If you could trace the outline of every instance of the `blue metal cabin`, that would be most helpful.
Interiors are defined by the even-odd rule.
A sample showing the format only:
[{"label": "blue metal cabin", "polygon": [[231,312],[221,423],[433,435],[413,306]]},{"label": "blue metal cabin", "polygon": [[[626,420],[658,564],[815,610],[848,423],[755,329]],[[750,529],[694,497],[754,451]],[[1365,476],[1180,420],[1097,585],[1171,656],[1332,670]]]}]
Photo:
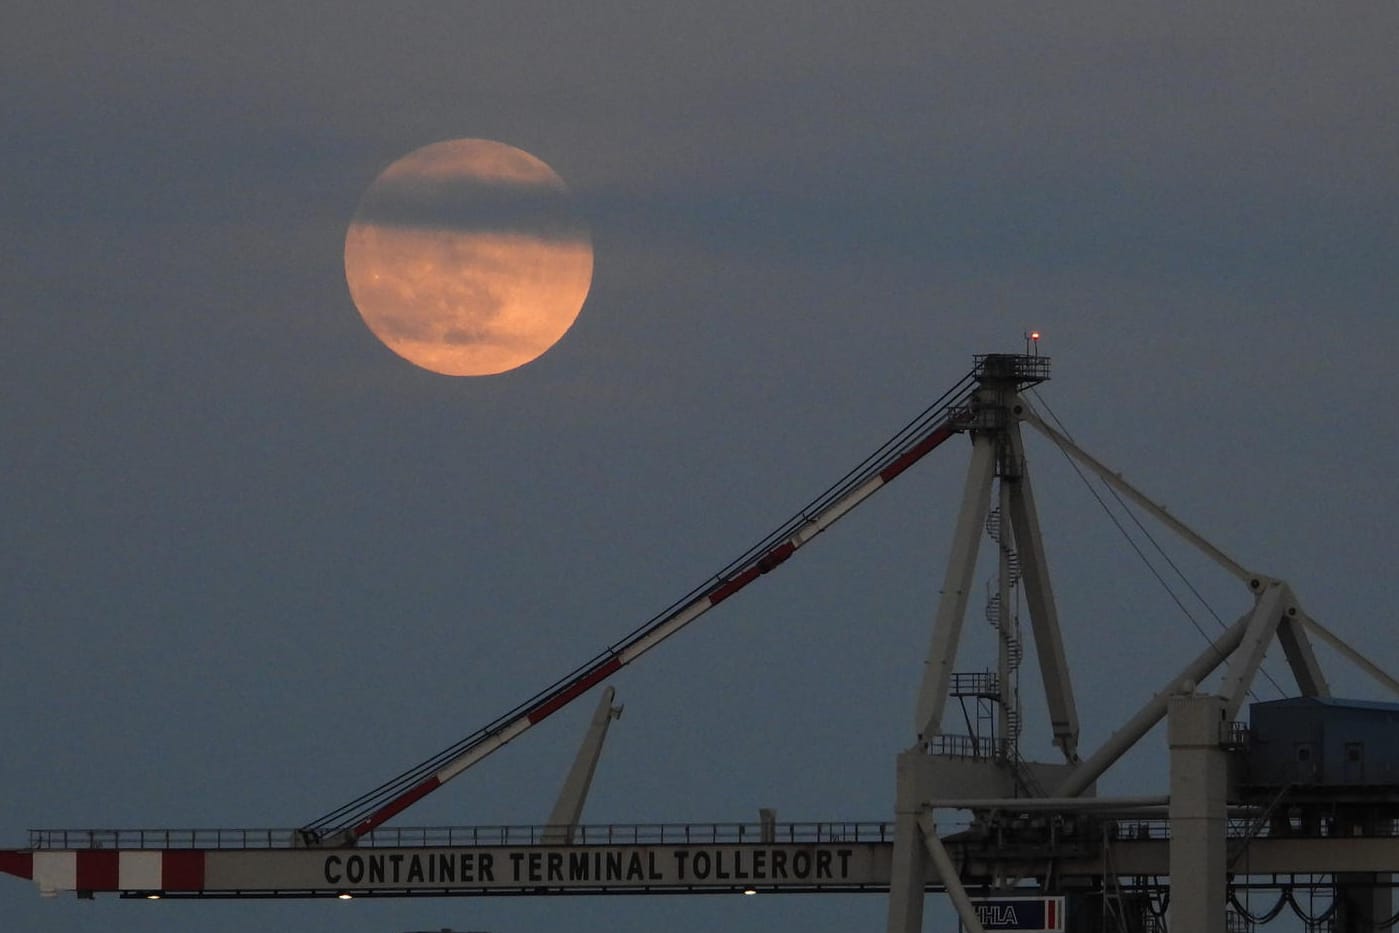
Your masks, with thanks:
[{"label": "blue metal cabin", "polygon": [[1399,704],[1316,697],[1299,697],[1252,704],[1244,783],[1257,787],[1298,787],[1353,788],[1399,785]]}]

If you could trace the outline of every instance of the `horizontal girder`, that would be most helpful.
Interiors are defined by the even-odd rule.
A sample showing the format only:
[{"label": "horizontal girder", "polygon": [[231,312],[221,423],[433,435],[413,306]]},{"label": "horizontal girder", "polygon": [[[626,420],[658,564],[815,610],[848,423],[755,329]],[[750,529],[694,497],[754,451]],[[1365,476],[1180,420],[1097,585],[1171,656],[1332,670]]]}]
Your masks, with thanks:
[{"label": "horizontal girder", "polygon": [[[0,870],[32,879],[43,893],[110,893],[128,897],[286,898],[671,893],[888,891],[893,853],[892,828],[887,824],[780,824],[772,839],[795,838],[794,826],[850,827],[850,838],[799,842],[759,841],[757,828],[747,826],[745,842],[715,831],[717,823],[665,828],[708,841],[550,846],[537,844],[378,846],[319,848],[30,849],[0,852]],[[1106,874],[1168,876],[1167,821],[1143,821],[1140,835],[1126,825],[1104,845],[1098,831],[1090,845],[1067,837],[1053,842],[995,843],[957,835],[943,841],[969,889],[1005,876],[1037,877],[1048,871],[1064,885]],[[1305,875],[1344,872],[1399,873],[1399,837],[1253,837],[1234,871],[1240,875]],[[642,827],[608,827],[622,837],[640,840]],[[943,887],[930,865],[923,887],[938,891]],[[481,827],[498,833],[510,827]]]}]

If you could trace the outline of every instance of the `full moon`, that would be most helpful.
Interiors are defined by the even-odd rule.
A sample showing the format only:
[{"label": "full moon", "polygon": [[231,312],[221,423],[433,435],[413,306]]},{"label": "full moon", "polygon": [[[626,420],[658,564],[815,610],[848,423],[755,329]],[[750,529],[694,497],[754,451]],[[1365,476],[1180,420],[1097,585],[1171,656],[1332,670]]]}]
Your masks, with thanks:
[{"label": "full moon", "polygon": [[575,211],[564,182],[546,163],[520,149],[485,139],[457,139],[430,144],[390,164],[364,193],[346,234],[344,264],[350,295],[366,325],[393,353],[426,370],[453,376],[491,375],[511,370],[536,359],[562,338],[576,320],[590,288],[594,258],[588,230]]}]

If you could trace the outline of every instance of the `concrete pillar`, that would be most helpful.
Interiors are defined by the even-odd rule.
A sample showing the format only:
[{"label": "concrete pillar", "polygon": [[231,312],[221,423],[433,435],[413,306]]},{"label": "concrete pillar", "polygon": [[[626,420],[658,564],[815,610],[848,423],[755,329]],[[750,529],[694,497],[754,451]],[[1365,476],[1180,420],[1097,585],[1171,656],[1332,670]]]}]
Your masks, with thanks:
[{"label": "concrete pillar", "polygon": [[1183,694],[1168,699],[1168,741],[1170,749],[1170,805],[1171,838],[1169,847],[1170,897],[1168,925],[1170,930],[1194,933],[1225,933],[1227,890],[1227,776],[1228,754],[1221,745],[1221,729],[1225,723],[1226,701],[1224,697]]},{"label": "concrete pillar", "polygon": [[923,794],[920,787],[920,759],[926,755],[919,747],[899,754],[897,765],[894,842],[892,856],[890,893],[886,933],[921,933],[923,921],[927,856],[919,820]]}]

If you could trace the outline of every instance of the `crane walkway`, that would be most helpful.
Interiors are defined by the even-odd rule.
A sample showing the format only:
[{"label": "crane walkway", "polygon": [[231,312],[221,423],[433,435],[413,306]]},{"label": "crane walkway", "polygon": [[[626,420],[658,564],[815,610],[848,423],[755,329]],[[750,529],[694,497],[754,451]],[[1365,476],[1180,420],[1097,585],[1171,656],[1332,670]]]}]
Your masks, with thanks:
[{"label": "crane walkway", "polygon": [[153,898],[445,896],[503,894],[691,893],[825,891],[886,891],[889,885],[892,825],[887,823],[768,823],[616,824],[575,827],[573,844],[548,843],[554,826],[491,826],[381,830],[361,836],[353,846],[309,846],[297,830],[201,829],[175,830],[35,830],[29,850],[1,853],[0,869],[32,880],[44,895],[70,891]]},{"label": "crane walkway", "polygon": [[[891,843],[894,824],[882,822],[788,822],[784,823],[708,822],[700,823],[650,823],[581,825],[573,828],[573,846],[718,845],[772,843],[795,845],[842,843]],[[204,850],[305,848],[298,829],[189,828],[185,829],[38,829],[29,831],[29,850],[129,849],[133,850],[200,849]],[[547,825],[484,825],[476,826],[381,828],[357,839],[356,848],[370,848],[543,846],[561,828]]]},{"label": "crane walkway", "polygon": [[[33,881],[42,893],[114,894],[130,898],[329,898],[508,895],[883,892],[890,889],[894,843],[893,823],[880,822],[708,823],[603,824],[576,827],[572,845],[549,843],[552,827],[516,825],[381,829],[360,838],[354,846],[307,846],[296,829],[33,830],[28,850],[0,851],[0,870]],[[947,848],[962,869],[964,885],[979,886],[1045,869],[1048,860],[1064,883],[1086,883],[1110,873],[1158,880],[1168,874],[1169,822],[1163,819],[1085,820],[1075,830],[1068,821],[1040,820],[1038,813],[1026,815],[1023,839],[968,831],[947,836]],[[1253,835],[1242,872],[1272,877],[1274,885],[1288,886],[1294,877],[1339,872],[1399,872],[1399,827],[1385,820],[1362,835]],[[1242,839],[1251,831],[1247,818],[1230,823],[1230,837]],[[941,881],[931,868],[923,881],[925,890],[941,890]]]}]

